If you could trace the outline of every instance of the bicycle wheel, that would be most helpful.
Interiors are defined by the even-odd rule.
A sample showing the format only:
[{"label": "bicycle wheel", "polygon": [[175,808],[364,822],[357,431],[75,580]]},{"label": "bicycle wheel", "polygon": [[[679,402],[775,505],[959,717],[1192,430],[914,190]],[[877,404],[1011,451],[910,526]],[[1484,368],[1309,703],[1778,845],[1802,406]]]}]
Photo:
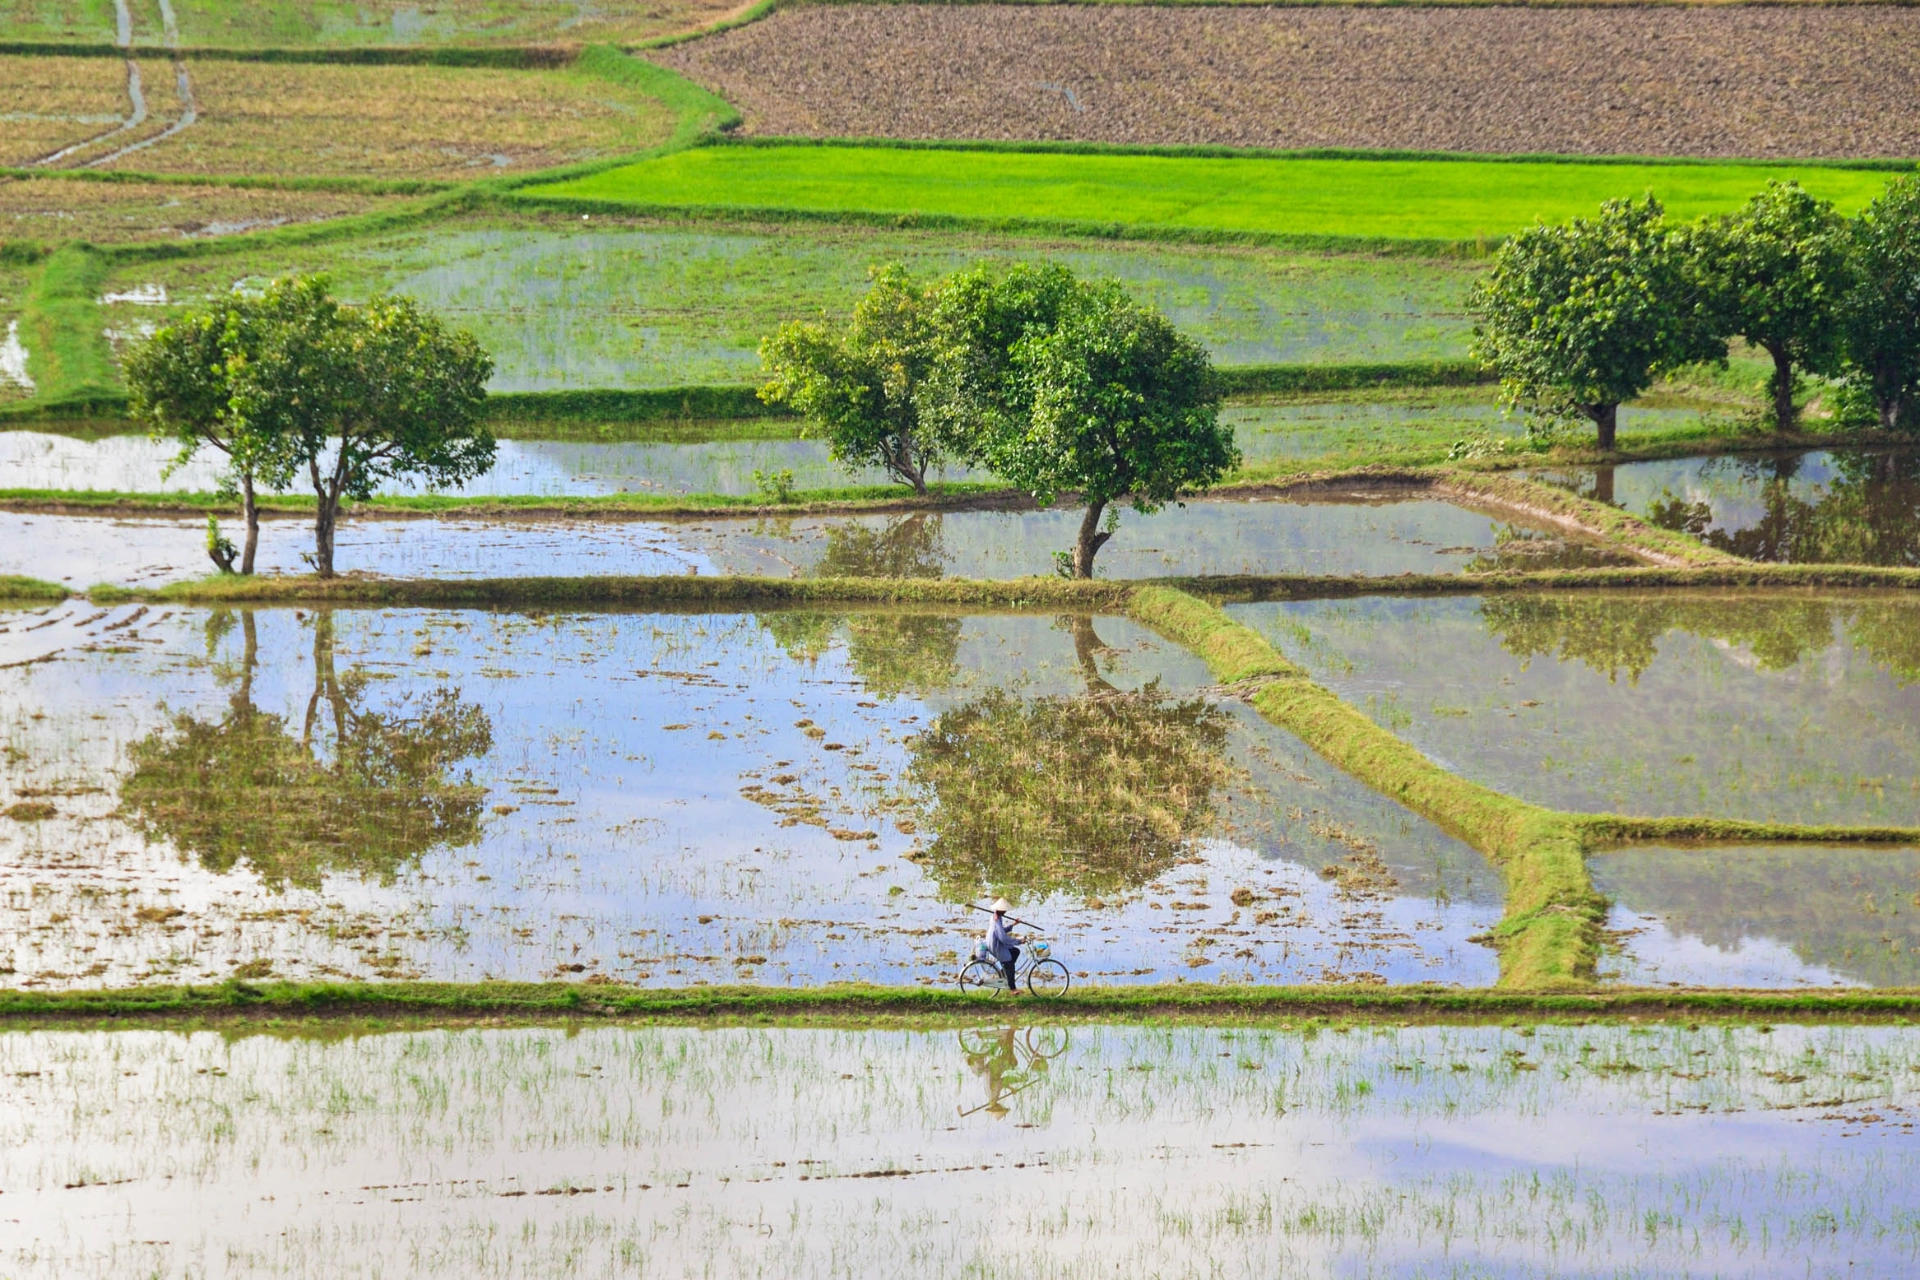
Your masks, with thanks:
[{"label": "bicycle wheel", "polygon": [[961,970],[958,981],[961,993],[978,998],[991,998],[1004,986],[1004,977],[998,965],[986,960],[975,959]]},{"label": "bicycle wheel", "polygon": [[1070,986],[1070,974],[1064,964],[1054,959],[1045,959],[1034,964],[1027,974],[1027,986],[1030,994],[1037,997],[1056,998],[1065,994]]},{"label": "bicycle wheel", "polygon": [[1028,1027],[1024,1034],[1027,1047],[1037,1069],[1043,1067],[1046,1062],[1064,1053],[1069,1046],[1068,1030],[1064,1027],[1051,1024]]}]

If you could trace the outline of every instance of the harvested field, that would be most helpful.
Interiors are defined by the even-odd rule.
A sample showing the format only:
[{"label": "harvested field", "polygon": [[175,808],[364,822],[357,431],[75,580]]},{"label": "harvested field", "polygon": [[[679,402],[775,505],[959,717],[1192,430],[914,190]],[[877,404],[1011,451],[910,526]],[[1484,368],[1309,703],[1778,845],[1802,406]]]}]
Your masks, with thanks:
[{"label": "harvested field", "polygon": [[41,58],[0,56],[0,165],[28,165],[63,148],[112,130],[127,118],[130,108],[127,86],[127,62],[118,58]]},{"label": "harvested field", "polygon": [[1920,11],[1880,6],[1547,9],[1527,8],[1233,8],[839,5],[782,11],[768,20],[654,55],[741,105],[751,131],[764,134],[992,139],[1065,139],[1137,144],[1394,148],[1480,152],[1783,157],[1920,157],[1920,115],[1911,110],[1912,86],[1920,80]]},{"label": "harvested field", "polygon": [[[700,28],[736,7],[732,0],[595,0],[592,4],[554,3],[550,0],[439,0],[423,5],[411,0],[275,0],[172,0],[182,44],[235,48],[327,46],[493,46],[545,42],[633,41]],[[0,0],[0,27],[11,39],[104,42],[115,38],[115,9],[110,0]],[[133,5],[135,43],[159,44],[163,35],[158,10],[145,3]]]},{"label": "harvested field", "polygon": [[153,183],[100,183],[47,178],[0,179],[0,241],[23,240],[47,243],[75,239],[104,244],[187,237],[208,238],[273,226],[321,220],[362,212],[378,202],[378,198],[350,192],[281,190]]},{"label": "harvested field", "polygon": [[350,66],[193,60],[187,66],[199,118],[191,127],[157,145],[110,162],[109,168],[174,173],[462,178],[507,169],[530,169],[640,150],[665,138],[672,122],[667,108],[635,91],[577,71],[533,72],[427,66]]}]

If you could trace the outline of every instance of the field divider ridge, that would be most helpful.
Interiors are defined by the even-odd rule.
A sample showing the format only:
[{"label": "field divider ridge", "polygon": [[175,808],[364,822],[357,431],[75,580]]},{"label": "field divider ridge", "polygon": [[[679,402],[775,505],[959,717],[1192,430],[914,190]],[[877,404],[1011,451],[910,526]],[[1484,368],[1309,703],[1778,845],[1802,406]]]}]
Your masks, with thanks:
[{"label": "field divider ridge", "polygon": [[[332,982],[248,981],[108,990],[36,991],[0,988],[0,1025],[68,1025],[230,1026],[283,1035],[306,1022],[344,1024],[374,1031],[413,1025],[563,1024],[598,1021],[707,1025],[790,1023],[917,1028],[984,1023],[1004,1025],[1012,1013],[1007,1004],[938,987],[837,983],[811,988],[744,986],[645,988],[599,979],[566,982],[432,981]],[[1601,991],[1532,991],[1434,986],[1259,986],[1183,983],[1076,989],[1055,1000],[1022,1002],[1018,1020],[1037,1023],[1122,1019],[1159,1023],[1285,1020],[1348,1022],[1425,1020],[1464,1023],[1534,1018],[1580,1022],[1650,1018],[1894,1021],[1920,1017],[1920,989],[1805,991],[1624,988]]]},{"label": "field divider ridge", "polygon": [[1200,656],[1223,684],[1233,687],[1265,718],[1291,733],[1348,774],[1442,826],[1477,849],[1504,873],[1507,892],[1505,914],[1491,934],[1500,955],[1500,986],[1533,990],[1578,989],[1592,984],[1608,902],[1594,890],[1586,868],[1583,835],[1574,818],[1499,793],[1440,768],[1407,742],[1374,723],[1275,651],[1263,637],[1198,597],[1164,586],[1142,586],[1134,592],[1127,611],[1134,620]]}]

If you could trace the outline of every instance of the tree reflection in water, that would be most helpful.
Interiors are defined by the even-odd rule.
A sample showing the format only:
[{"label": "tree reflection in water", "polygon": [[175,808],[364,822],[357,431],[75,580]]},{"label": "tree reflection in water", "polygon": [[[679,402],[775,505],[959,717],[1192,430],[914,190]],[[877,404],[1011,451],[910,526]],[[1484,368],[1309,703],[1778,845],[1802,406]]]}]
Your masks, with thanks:
[{"label": "tree reflection in water", "polygon": [[[793,657],[810,663],[826,653],[844,630],[849,664],[875,696],[921,695],[949,686],[955,677],[963,621],[957,614],[799,610],[762,613],[757,618],[782,649]],[[878,528],[861,525],[834,526],[826,531],[827,547],[820,561],[809,571],[812,576],[926,578],[941,576],[943,558],[940,518],[920,513]]]},{"label": "tree reflection in water", "polygon": [[[428,849],[471,845],[479,838],[486,788],[453,767],[492,749],[491,724],[484,712],[445,686],[381,711],[365,706],[368,679],[360,671],[336,672],[332,614],[324,610],[313,615],[315,684],[297,733],[287,717],[259,710],[252,701],[258,646],[254,614],[242,611],[243,645],[239,666],[216,671],[234,686],[226,714],[215,720],[184,713],[131,747],[133,770],[121,785],[121,805],[150,838],[165,839],[212,870],[225,872],[244,860],[270,884],[316,887],[326,873],[344,870],[385,880]],[[209,626],[210,648],[233,626],[232,614],[220,613]]]},{"label": "tree reflection in water", "polygon": [[1653,664],[1661,637],[1675,630],[1747,649],[1762,670],[1785,670],[1833,646],[1837,630],[1903,684],[1920,678],[1920,603],[1881,597],[1783,598],[1769,596],[1591,593],[1556,593],[1486,596],[1479,607],[1487,632],[1523,664],[1541,655],[1581,663],[1615,681],[1623,672],[1632,684]]},{"label": "tree reflection in water", "polygon": [[1093,895],[1138,888],[1190,856],[1194,842],[1215,826],[1216,794],[1243,775],[1227,756],[1228,714],[1203,699],[1173,699],[1155,681],[1136,691],[1116,690],[1099,671],[1096,657],[1103,650],[1090,618],[1068,619],[1089,692],[1028,698],[997,688],[942,715],[909,742],[907,778],[924,826],[938,834],[918,861],[953,901],[997,893],[1034,898],[1057,892]]},{"label": "tree reflection in water", "polygon": [[1752,560],[1787,563],[1850,563],[1896,566],[1920,565],[1920,453],[1876,450],[1832,454],[1838,475],[1830,484],[1794,490],[1805,454],[1714,460],[1711,469],[1750,486],[1761,506],[1760,519],[1740,529],[1717,528],[1712,502],[1681,499],[1668,491],[1649,505],[1648,522],[1698,536],[1710,546]]}]

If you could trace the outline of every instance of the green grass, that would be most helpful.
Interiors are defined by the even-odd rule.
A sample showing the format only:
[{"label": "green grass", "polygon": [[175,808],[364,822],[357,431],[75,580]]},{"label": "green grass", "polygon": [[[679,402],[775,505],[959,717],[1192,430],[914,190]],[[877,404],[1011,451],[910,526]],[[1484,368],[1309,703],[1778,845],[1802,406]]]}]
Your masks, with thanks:
[{"label": "green grass", "polygon": [[[621,1021],[716,1024],[796,1022],[813,1025],[936,1027],[981,1022],[1003,1025],[1011,1014],[1009,1005],[938,988],[841,984],[805,989],[741,986],[656,989],[597,983],[426,982],[310,983],[233,981],[217,985],[60,992],[0,991],[0,1022],[15,1025],[130,1022],[174,1026],[266,1021],[289,1028],[316,1021],[382,1031],[396,1026]],[[1159,1023],[1253,1024],[1276,1021],[1469,1023],[1521,1019],[1593,1021],[1654,1019],[1904,1021],[1920,1015],[1920,992],[1892,990],[1822,992],[1623,989],[1589,993],[1468,990],[1421,986],[1315,986],[1275,987],[1184,983],[1158,986],[1080,987],[1053,1001],[1022,1000],[1020,1021],[1126,1020]]]},{"label": "green grass", "polygon": [[36,384],[36,402],[42,406],[78,406],[119,399],[121,393],[108,346],[102,333],[95,297],[109,267],[101,255],[82,244],[62,247],[44,261],[26,295],[20,319],[21,338],[28,351],[28,372]]},{"label": "green grass", "polygon": [[1811,165],[1603,163],[1411,159],[1234,158],[1129,154],[792,145],[703,147],[669,154],[579,179],[524,188],[528,195],[592,205],[774,211],[815,215],[920,216],[1007,225],[1103,227],[1219,233],[1278,239],[1341,239],[1456,243],[1496,240],[1539,219],[1557,221],[1593,211],[1604,198],[1656,192],[1679,218],[1733,209],[1772,178],[1791,178],[1851,211],[1884,186],[1886,173]]},{"label": "green grass", "polygon": [[57,602],[68,597],[68,590],[60,585],[20,575],[0,575],[0,601],[14,602]]}]

